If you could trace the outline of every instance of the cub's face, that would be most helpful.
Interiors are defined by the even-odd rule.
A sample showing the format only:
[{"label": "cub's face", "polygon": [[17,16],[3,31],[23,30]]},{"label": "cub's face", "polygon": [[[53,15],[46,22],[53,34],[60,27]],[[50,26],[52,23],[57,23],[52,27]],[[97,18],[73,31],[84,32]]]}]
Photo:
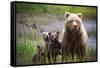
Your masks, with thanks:
[{"label": "cub's face", "polygon": [[65,12],[65,23],[64,21],[65,30],[70,31],[74,31],[75,32],[79,31],[81,26],[82,20],[82,14],[80,13],[76,14],[67,12]]},{"label": "cub's face", "polygon": [[42,56],[45,54],[45,48],[44,48],[39,45],[37,46],[38,52],[38,54]]},{"label": "cub's face", "polygon": [[[46,32],[44,36],[46,37],[44,37],[46,40],[43,40],[49,45],[47,46],[50,50],[53,49],[53,51],[57,56],[57,54],[61,54],[60,48],[61,50],[60,42],[58,41],[59,37],[59,32],[48,32],[46,35]],[[45,38],[49,38],[48,39],[49,42],[45,41],[48,40]]]},{"label": "cub's face", "polygon": [[43,37],[44,41],[48,43],[49,41],[49,34],[50,33],[47,32],[43,33]]},{"label": "cub's face", "polygon": [[59,32],[47,32],[49,33],[44,33],[43,36],[44,41],[47,42],[54,41],[52,42],[57,41],[58,41],[59,36]]},{"label": "cub's face", "polygon": [[59,32],[51,32],[50,31],[49,36],[51,42],[55,42],[58,41],[59,36]]}]

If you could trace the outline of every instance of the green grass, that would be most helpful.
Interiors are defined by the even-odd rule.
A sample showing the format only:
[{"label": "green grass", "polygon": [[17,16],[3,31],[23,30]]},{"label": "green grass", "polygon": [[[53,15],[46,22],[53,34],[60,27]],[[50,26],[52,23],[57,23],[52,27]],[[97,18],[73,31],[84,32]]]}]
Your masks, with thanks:
[{"label": "green grass", "polygon": [[33,54],[34,56],[37,52],[37,45],[39,45],[43,46],[44,45],[42,37],[37,35],[35,32],[32,32],[33,37],[32,35],[30,38],[30,33],[29,35],[26,31],[26,34],[21,33],[23,34],[19,37],[17,37],[16,44],[16,64],[19,65],[23,65],[32,64],[32,60]]},{"label": "green grass", "polygon": [[[37,46],[38,44],[42,44],[43,46],[43,39],[41,38],[35,39],[37,40],[32,40],[25,38],[19,38],[21,39],[17,39],[17,41],[16,45],[17,43],[16,48],[16,61],[17,59],[16,64],[19,65],[23,65],[34,64],[32,62],[32,58],[37,52]],[[71,58],[71,56],[67,56],[65,61],[63,62],[75,62],[86,61],[95,61],[96,59],[96,48],[88,48],[87,51],[87,57],[83,60],[77,59],[76,56],[74,58],[76,59],[73,61]],[[40,64],[48,64],[48,62],[47,57],[42,57],[41,62],[37,63]],[[57,62],[55,63],[61,63],[62,62],[62,58],[59,54],[59,56],[57,56]]]},{"label": "green grass", "polygon": [[[44,41],[41,35],[39,34],[34,30],[32,31],[31,31],[28,33],[27,31],[25,32],[18,33],[18,36],[16,40],[16,65],[25,65],[34,64],[32,62],[32,58],[37,52],[37,45],[45,46],[44,45]],[[96,57],[96,48],[88,48],[87,51],[87,55],[85,59],[83,60],[77,59],[75,55],[75,60],[73,61],[71,58],[71,56],[65,56],[66,58],[67,59],[63,62],[74,62],[87,61],[93,61],[97,60]],[[48,62],[47,55],[46,57],[42,57],[41,62],[37,63],[40,64],[48,64]],[[62,61],[62,57],[60,54],[58,57],[57,55],[57,59],[56,63],[61,63]]]},{"label": "green grass", "polygon": [[49,5],[39,4],[35,4],[21,3],[17,3],[16,6],[17,13],[25,13],[29,14],[27,13],[35,15],[36,14],[44,14],[42,13],[48,14],[46,13],[51,14],[59,14],[57,15],[62,14],[64,14],[66,11],[71,12],[78,13],[82,13],[83,15],[84,16],[88,18],[95,18],[96,16],[96,8],[94,7],[84,7],[80,6],[82,7],[78,6],[74,6],[62,5]]},{"label": "green grass", "polygon": [[[23,65],[24,64],[30,64],[32,54],[34,54],[36,49],[34,45],[33,47],[33,42],[31,40],[23,39],[19,39],[17,40],[16,51],[16,61],[17,59],[16,64],[18,65],[19,64]],[[30,60],[30,61],[29,62],[29,60]]]}]

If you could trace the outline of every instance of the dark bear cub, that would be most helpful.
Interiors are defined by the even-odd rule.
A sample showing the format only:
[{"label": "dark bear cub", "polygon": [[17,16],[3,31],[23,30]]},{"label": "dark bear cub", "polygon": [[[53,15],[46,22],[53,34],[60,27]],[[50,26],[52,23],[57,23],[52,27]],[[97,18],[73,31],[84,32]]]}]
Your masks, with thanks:
[{"label": "dark bear cub", "polygon": [[47,51],[48,61],[50,64],[53,60],[53,62],[56,62],[56,59],[57,55],[61,55],[61,48],[59,40],[58,42],[59,36],[59,32],[47,32],[49,33],[44,35],[44,39],[46,46]]},{"label": "dark bear cub", "polygon": [[40,63],[42,59],[45,55],[45,48],[39,45],[37,47],[38,52],[33,56],[32,61],[35,65],[36,64]]},{"label": "dark bear cub", "polygon": [[56,61],[56,59],[57,55],[61,55],[61,49],[60,51],[61,47],[60,42],[58,40],[59,36],[59,32],[51,32],[49,33],[50,45],[48,51],[48,58],[50,63],[52,58],[55,63]]}]

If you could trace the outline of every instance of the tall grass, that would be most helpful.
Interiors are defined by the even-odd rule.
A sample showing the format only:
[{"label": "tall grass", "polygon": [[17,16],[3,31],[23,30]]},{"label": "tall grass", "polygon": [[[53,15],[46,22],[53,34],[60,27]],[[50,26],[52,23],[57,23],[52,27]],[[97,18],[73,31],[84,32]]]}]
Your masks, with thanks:
[{"label": "tall grass", "polygon": [[21,36],[17,37],[16,42],[16,64],[19,65],[23,65],[32,64],[32,58],[37,52],[37,45],[39,45],[43,46],[44,45],[42,36],[38,35],[40,34],[36,35],[38,34],[34,31],[32,31],[31,37],[29,33],[28,35],[28,32],[26,32],[23,34],[22,32]]},{"label": "tall grass", "polygon": [[[28,39],[22,38],[18,39],[17,38],[17,42],[16,46],[17,44],[16,49],[16,58],[17,62],[16,60],[17,65],[21,65],[34,64],[33,62],[32,64],[32,58],[37,52],[37,45],[39,44],[43,44],[43,42],[42,38],[38,38],[38,39],[33,41]],[[67,62],[78,62],[82,61],[80,62],[85,61],[95,61],[96,59],[96,48],[88,48],[87,51],[87,55],[85,59],[84,60],[78,59],[77,58],[75,55],[74,60],[72,60],[71,56],[66,56],[65,55],[66,59],[65,61],[62,61],[62,56],[60,55],[57,56],[57,60],[56,63]],[[36,63],[38,64],[48,64],[49,63],[47,57],[46,55],[46,57],[42,57],[41,62]],[[54,63],[53,60],[52,63]]]}]

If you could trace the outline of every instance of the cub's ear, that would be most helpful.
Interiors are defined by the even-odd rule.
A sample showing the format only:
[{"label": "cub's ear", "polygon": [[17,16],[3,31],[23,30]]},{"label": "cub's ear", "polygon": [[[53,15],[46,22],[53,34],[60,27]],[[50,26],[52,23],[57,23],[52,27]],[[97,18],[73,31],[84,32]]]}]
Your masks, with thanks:
[{"label": "cub's ear", "polygon": [[65,19],[71,14],[69,12],[65,12],[64,19]]},{"label": "cub's ear", "polygon": [[57,33],[58,36],[59,34],[59,32],[55,32]]},{"label": "cub's ear", "polygon": [[37,45],[38,50],[40,47],[40,45]]},{"label": "cub's ear", "polygon": [[79,13],[77,14],[79,18],[80,17],[82,20],[82,13]]},{"label": "cub's ear", "polygon": [[51,32],[48,32],[48,35],[51,35]]}]

